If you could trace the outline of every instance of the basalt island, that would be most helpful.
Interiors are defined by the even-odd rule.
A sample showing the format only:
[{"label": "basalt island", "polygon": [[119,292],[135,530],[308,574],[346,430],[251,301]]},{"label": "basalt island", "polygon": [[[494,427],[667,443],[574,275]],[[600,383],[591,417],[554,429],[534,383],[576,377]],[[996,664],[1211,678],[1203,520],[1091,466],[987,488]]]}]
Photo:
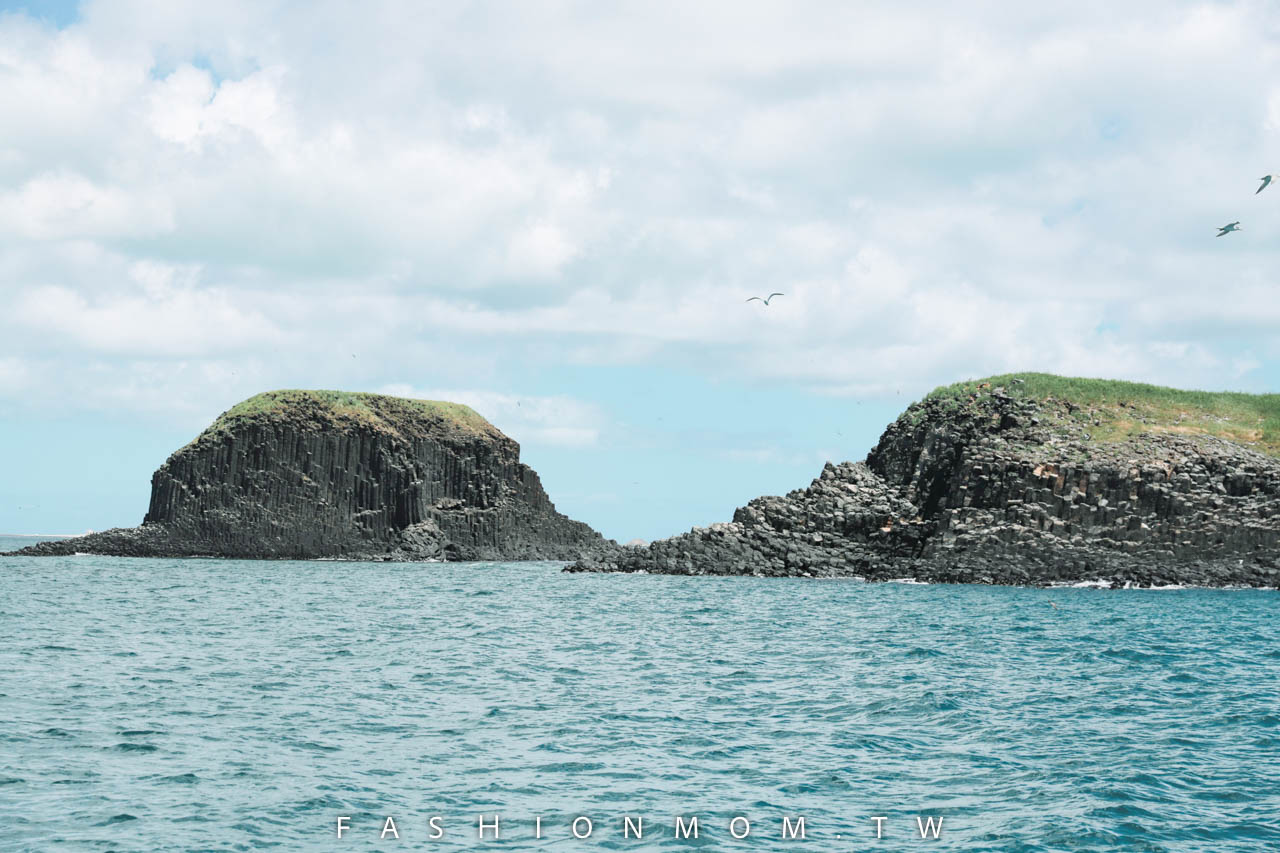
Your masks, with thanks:
[{"label": "basalt island", "polygon": [[1280,395],[1195,392],[1132,383],[1027,373],[998,376],[939,388],[909,408],[887,428],[865,461],[828,464],[808,487],[785,495],[757,498],[735,512],[732,521],[572,564],[566,571],[609,571],[707,575],[805,576],[1021,585],[1092,583],[1102,586],[1280,586]]},{"label": "basalt island", "polygon": [[621,546],[556,511],[533,470],[519,461],[519,445],[464,405],[347,392],[277,391],[258,395],[230,409],[153,474],[150,507],[141,526],[34,545],[15,554],[386,560],[572,560],[566,571],[825,577],[1026,585],[1089,583],[1104,586],[1280,586],[1280,395],[1196,392],[1123,382],[1023,373],[965,382],[937,389],[902,413],[862,462],[829,463],[807,488],[749,501],[731,520],[638,547]]},{"label": "basalt island", "polygon": [[98,554],[132,556],[378,560],[402,561],[576,559],[617,547],[586,525],[557,513],[533,470],[519,461],[519,445],[470,408],[459,404],[336,391],[277,391],[256,395],[227,411],[193,441],[173,454],[152,476],[150,504],[142,525],[34,545],[14,553],[28,555]]}]

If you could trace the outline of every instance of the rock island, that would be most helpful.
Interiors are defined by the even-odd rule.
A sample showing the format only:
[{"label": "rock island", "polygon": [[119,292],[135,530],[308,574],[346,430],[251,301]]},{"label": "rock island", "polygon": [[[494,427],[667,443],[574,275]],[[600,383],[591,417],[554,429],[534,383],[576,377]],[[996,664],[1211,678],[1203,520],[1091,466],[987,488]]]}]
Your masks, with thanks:
[{"label": "rock island", "polygon": [[454,403],[406,399],[374,394],[326,391],[276,391],[256,395],[227,411],[193,441],[173,454],[153,475],[149,509],[141,525],[31,546],[17,553],[41,555],[85,553],[131,556],[210,556],[240,558],[334,558],[358,560],[476,560],[577,559],[615,546],[586,525],[558,514],[533,470],[519,461],[519,445],[470,408]]},{"label": "rock island", "polygon": [[566,571],[610,571],[708,575],[810,576],[1007,584],[1094,583],[1107,586],[1230,585],[1277,587],[1280,575],[1280,395],[1192,392],[1117,381],[1074,379],[1042,374],[1013,374],[941,387],[910,407],[888,428],[863,462],[829,463],[808,487],[783,495],[757,498],[735,512],[732,521],[573,563]]}]

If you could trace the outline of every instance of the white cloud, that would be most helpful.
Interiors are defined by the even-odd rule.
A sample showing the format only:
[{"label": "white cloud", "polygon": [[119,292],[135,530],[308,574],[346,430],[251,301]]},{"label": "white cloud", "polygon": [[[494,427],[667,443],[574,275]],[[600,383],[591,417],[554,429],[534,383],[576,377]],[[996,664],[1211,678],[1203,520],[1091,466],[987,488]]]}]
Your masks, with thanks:
[{"label": "white cloud", "polygon": [[511,237],[508,248],[508,272],[511,276],[538,278],[556,274],[578,251],[564,232],[554,224],[545,222],[536,222],[520,229]]},{"label": "white cloud", "polygon": [[223,81],[215,87],[210,72],[184,64],[148,88],[147,124],[159,139],[180,144],[197,156],[207,145],[222,139],[231,143],[242,137],[252,138],[279,160],[287,162],[298,141],[291,115],[281,103],[281,85],[287,69],[278,66],[252,73],[240,79]]},{"label": "white cloud", "polygon": [[[407,357],[431,364],[438,387],[502,387],[502,364],[549,370],[584,363],[662,365],[832,393],[894,393],[997,370],[1036,368],[1186,384],[1254,383],[1277,363],[1270,235],[1280,228],[1275,192],[1251,195],[1280,139],[1276,36],[1265,7],[1158,3],[907,7],[886,3],[619,4],[605,14],[555,2],[460,8],[318,2],[307,13],[273,4],[89,0],[78,24],[59,32],[12,13],[0,17],[0,297],[10,308],[0,319],[1,394],[16,395],[35,381],[151,404],[145,387],[222,399],[268,385],[397,383]],[[534,414],[498,395],[482,401],[529,441],[589,444],[602,428],[599,413],[560,402]],[[1214,225],[1244,219],[1244,233],[1215,240]],[[777,290],[787,294],[765,310],[745,297]]]},{"label": "white cloud", "polygon": [[214,95],[215,90],[211,75],[206,71],[185,65],[171,73],[149,95],[148,125],[160,139],[194,147],[204,128],[206,111]]},{"label": "white cloud", "polygon": [[112,239],[146,237],[163,233],[173,228],[173,215],[167,199],[148,193],[138,193],[129,188],[97,186],[82,175],[71,173],[39,174],[14,191],[0,192],[0,227],[9,233],[9,239],[16,237],[32,240]]},{"label": "white cloud", "polygon": [[75,351],[89,351],[103,354],[164,356],[182,358],[207,356],[268,345],[278,339],[279,333],[270,320],[255,311],[243,309],[225,289],[199,286],[199,269],[174,267],[142,260],[130,265],[128,287],[101,290],[93,295],[56,285],[30,287],[19,294],[12,313],[18,322],[34,333],[53,337],[58,346]]},{"label": "white cloud", "polygon": [[379,388],[380,393],[416,399],[440,400],[464,404],[475,410],[509,436],[522,443],[535,443],[566,446],[583,446],[595,444],[607,419],[597,406],[562,395],[550,396],[519,395],[472,389],[418,389],[405,383],[392,383]]}]

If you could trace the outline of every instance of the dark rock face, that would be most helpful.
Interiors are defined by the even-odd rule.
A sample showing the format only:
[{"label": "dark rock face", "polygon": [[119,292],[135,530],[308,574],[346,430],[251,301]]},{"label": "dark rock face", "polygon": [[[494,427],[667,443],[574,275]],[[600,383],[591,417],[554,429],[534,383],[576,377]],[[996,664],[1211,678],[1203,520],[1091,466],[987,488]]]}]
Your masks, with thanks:
[{"label": "dark rock face", "polygon": [[359,395],[370,414],[358,418],[335,413],[322,402],[301,395],[269,412],[217,425],[168,459],[153,476],[150,505],[142,526],[35,545],[21,553],[99,553],[132,556],[210,556],[256,558],[324,558],[398,560],[571,559],[603,552],[614,546],[590,528],[558,513],[543,490],[536,472],[520,462],[518,444],[473,414],[476,423],[465,424],[413,410],[394,398]]},{"label": "dark rock face", "polygon": [[568,571],[644,571],[660,573],[790,575],[1012,584],[1096,581],[1105,585],[1280,585],[1280,461],[1213,437],[1153,433],[1111,444],[1095,442],[1064,413],[1072,404],[1014,399],[997,390],[962,400],[929,399],[913,406],[887,429],[865,463],[828,464],[808,488],[780,497],[761,497],[736,511],[733,521],[569,566]]}]

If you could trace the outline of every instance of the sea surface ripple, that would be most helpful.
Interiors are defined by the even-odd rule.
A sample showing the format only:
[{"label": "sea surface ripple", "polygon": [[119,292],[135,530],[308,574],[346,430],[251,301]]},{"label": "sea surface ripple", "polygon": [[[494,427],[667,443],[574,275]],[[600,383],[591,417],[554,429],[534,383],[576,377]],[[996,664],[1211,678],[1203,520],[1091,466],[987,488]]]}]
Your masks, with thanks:
[{"label": "sea surface ripple", "polygon": [[[0,850],[366,850],[386,847],[379,833],[391,815],[407,849],[781,850],[780,820],[805,816],[808,850],[1121,851],[1259,851],[1280,849],[1280,596],[1276,591],[1032,589],[781,579],[561,574],[558,563],[401,564],[0,557]],[[919,842],[916,816],[944,816],[941,840]],[[479,814],[501,815],[502,840],[476,840]],[[700,817],[698,841],[674,838],[674,816]],[[645,818],[644,840],[622,838],[623,815]],[[575,841],[568,827],[581,814],[592,820],[592,837]],[[739,814],[751,820],[751,836],[734,841],[727,826]],[[440,816],[445,838],[429,842],[429,817]],[[336,839],[338,816],[350,816],[351,831]],[[875,816],[885,817],[883,840],[874,840]],[[533,840],[535,816],[542,816],[543,839]]]}]

